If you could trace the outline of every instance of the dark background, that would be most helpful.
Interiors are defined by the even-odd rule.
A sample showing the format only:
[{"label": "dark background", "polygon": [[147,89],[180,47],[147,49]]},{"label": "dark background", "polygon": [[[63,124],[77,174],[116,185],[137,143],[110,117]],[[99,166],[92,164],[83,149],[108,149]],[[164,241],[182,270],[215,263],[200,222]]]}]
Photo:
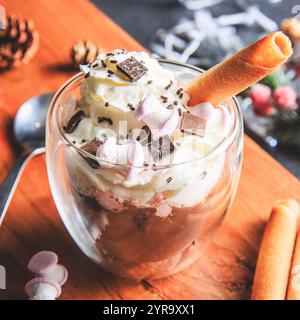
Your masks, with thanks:
[{"label": "dark background", "polygon": [[[155,38],[155,31],[160,28],[168,29],[175,25],[180,18],[189,14],[187,10],[175,0],[92,0],[95,4],[130,34],[148,49],[151,50],[150,44]],[[275,1],[262,0],[260,1],[248,1],[249,3],[258,4],[261,10],[267,15],[279,23],[284,18],[292,16],[291,10],[294,5],[299,4],[300,6],[300,1],[289,0]],[[263,144],[252,135],[253,138],[260,144],[275,158],[279,161],[289,170],[299,178],[300,176],[300,149],[281,148],[274,151]],[[228,14],[242,11],[235,4],[234,0],[228,0],[215,6],[209,8],[213,15]],[[255,39],[256,35],[256,30],[247,28],[240,31],[245,41],[249,42]]]}]

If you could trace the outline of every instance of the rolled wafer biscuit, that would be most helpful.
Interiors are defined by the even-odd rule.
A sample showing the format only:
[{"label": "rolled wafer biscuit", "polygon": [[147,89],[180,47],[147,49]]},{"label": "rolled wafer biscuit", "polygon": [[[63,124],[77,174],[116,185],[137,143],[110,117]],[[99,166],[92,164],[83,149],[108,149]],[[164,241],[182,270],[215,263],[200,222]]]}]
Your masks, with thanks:
[{"label": "rolled wafer biscuit", "polygon": [[290,275],[287,294],[287,300],[300,300],[300,232],[298,232],[297,237],[292,263],[290,270]]},{"label": "rolled wafer biscuit", "polygon": [[295,241],[297,231],[300,212],[299,204],[295,200],[289,199],[291,200],[281,200],[277,202],[273,208],[265,230],[258,258],[252,291],[252,300],[285,300],[289,274]]},{"label": "rolled wafer biscuit", "polygon": [[225,101],[231,97],[239,93],[266,76],[272,72],[280,65],[286,61],[292,55],[292,47],[289,38],[279,31],[264,37],[213,67],[191,83],[185,90],[190,96],[189,105],[192,106],[205,102],[209,102],[215,106]]}]

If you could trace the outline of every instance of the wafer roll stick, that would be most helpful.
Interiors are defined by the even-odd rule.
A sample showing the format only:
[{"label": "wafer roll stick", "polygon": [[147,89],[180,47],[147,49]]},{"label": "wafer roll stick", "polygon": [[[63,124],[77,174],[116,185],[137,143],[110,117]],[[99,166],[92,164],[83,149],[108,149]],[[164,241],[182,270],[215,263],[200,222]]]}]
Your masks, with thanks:
[{"label": "wafer roll stick", "polygon": [[266,76],[272,72],[280,65],[286,61],[292,55],[292,49],[290,40],[280,31],[268,35],[238,52],[229,58],[218,64],[206,72],[194,81],[186,88],[186,92],[190,95],[189,105],[193,106],[200,103],[208,102],[215,106],[225,101],[231,97],[239,93]]},{"label": "wafer roll stick", "polygon": [[300,300],[300,232],[298,232],[294,253],[290,270],[290,276],[289,280],[287,296],[287,300]]},{"label": "wafer roll stick", "polygon": [[284,300],[286,296],[289,274],[298,225],[300,210],[299,205],[296,201],[291,199],[278,201],[273,208],[268,222],[265,231],[259,253],[252,291],[252,299],[257,300]]}]

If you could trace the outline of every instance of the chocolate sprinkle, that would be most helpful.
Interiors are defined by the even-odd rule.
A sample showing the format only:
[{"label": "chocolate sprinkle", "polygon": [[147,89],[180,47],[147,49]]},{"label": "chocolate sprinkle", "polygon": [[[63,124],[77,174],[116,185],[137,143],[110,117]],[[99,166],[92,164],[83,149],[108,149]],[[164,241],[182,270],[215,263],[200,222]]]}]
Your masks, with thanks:
[{"label": "chocolate sprinkle", "polygon": [[127,104],[130,109],[130,110],[135,111],[135,107],[132,107],[134,106],[130,103]]},{"label": "chocolate sprinkle", "polygon": [[105,107],[108,107],[109,105],[109,103],[107,101],[105,104]]},{"label": "chocolate sprinkle", "polygon": [[170,183],[172,181],[172,177],[170,177],[165,181],[168,183]]},{"label": "chocolate sprinkle", "polygon": [[84,76],[84,78],[86,78],[90,77],[90,72],[87,72]]},{"label": "chocolate sprinkle", "polygon": [[148,70],[143,64],[137,61],[134,57],[131,57],[117,64],[117,69],[125,75],[132,82],[134,82],[140,79]]},{"label": "chocolate sprinkle", "polygon": [[108,67],[107,66],[105,62],[103,61],[105,60],[101,60],[101,63],[103,67],[104,68]]},{"label": "chocolate sprinkle", "polygon": [[70,119],[66,127],[64,127],[64,129],[67,134],[71,134],[77,127],[80,122],[84,117],[85,116],[84,111],[81,110],[74,114]]},{"label": "chocolate sprinkle", "polygon": [[182,110],[180,109],[178,109],[178,113],[181,118],[182,115]]},{"label": "chocolate sprinkle", "polygon": [[113,125],[113,123],[112,119],[105,117],[98,117],[98,123],[105,122],[107,122],[111,125]]},{"label": "chocolate sprinkle", "polygon": [[183,94],[182,91],[179,95],[179,98],[182,99],[183,98]]},{"label": "chocolate sprinkle", "polygon": [[172,86],[173,82],[171,79],[170,82],[165,88],[167,90]]},{"label": "chocolate sprinkle", "polygon": [[148,83],[148,84],[152,84],[153,82],[153,80],[149,80]]},{"label": "chocolate sprinkle", "polygon": [[88,142],[88,143],[81,147],[81,149],[93,155],[96,155],[98,149],[103,143],[102,141],[96,138],[94,138],[94,139]]},{"label": "chocolate sprinkle", "polygon": [[110,63],[116,64],[118,61],[116,60],[110,60]]}]

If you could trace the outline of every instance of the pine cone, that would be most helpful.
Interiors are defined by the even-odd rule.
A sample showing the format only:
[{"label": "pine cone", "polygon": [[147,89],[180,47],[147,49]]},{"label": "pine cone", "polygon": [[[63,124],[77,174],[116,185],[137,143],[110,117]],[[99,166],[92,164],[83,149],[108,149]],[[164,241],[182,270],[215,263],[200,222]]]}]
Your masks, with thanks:
[{"label": "pine cone", "polygon": [[100,54],[101,50],[102,49],[93,43],[94,42],[88,41],[79,41],[74,44],[72,48],[71,55],[72,61],[74,66],[77,67],[81,64],[86,64],[90,63]]},{"label": "pine cone", "polygon": [[39,34],[34,28],[34,22],[31,20],[26,20],[20,16],[11,15],[6,18],[6,30],[0,30],[0,70],[3,70],[18,66],[24,63],[28,63],[32,58],[35,54],[38,48],[39,38]]}]

